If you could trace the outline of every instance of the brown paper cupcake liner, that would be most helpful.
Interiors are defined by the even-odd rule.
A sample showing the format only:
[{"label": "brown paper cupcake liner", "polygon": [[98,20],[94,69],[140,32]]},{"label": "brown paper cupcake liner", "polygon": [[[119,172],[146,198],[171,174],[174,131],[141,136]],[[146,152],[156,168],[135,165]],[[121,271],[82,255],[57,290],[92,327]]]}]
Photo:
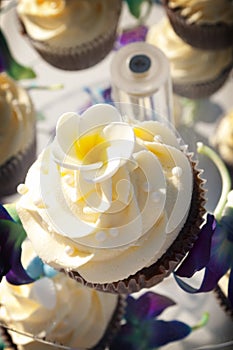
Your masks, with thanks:
[{"label": "brown paper cupcake liner", "polygon": [[163,0],[164,7],[167,15],[173,28],[177,35],[181,37],[185,42],[195,47],[200,49],[213,50],[221,50],[233,46],[233,24],[229,25],[221,23],[213,25],[204,25],[188,24],[185,18],[180,15],[179,9],[175,10],[169,8],[168,4],[169,0]]},{"label": "brown paper cupcake liner", "polygon": [[65,48],[54,47],[45,42],[38,41],[31,38],[28,34],[21,20],[19,20],[21,27],[21,32],[26,35],[29,40],[31,44],[44,60],[53,66],[60,69],[65,70],[72,71],[85,69],[90,67],[96,64],[102,60],[112,50],[115,41],[118,24],[119,17],[121,12],[122,0],[114,0],[113,7],[114,17],[111,25],[106,32],[89,42],[85,42],[80,45],[75,47]]},{"label": "brown paper cupcake liner", "polygon": [[2,340],[4,343],[4,350],[17,350],[17,346],[14,344],[13,343],[11,337],[8,332],[7,329],[1,326],[0,327],[0,336]]},{"label": "brown paper cupcake liner", "polygon": [[[126,297],[123,295],[119,295],[117,304],[114,312],[107,328],[104,334],[96,346],[93,347],[89,350],[104,350],[112,341],[117,334],[119,330],[121,325],[121,321],[124,315],[126,306]],[[5,350],[16,350],[18,349],[17,345],[13,343],[12,339],[8,331],[15,331],[6,325],[5,324],[5,328],[3,324],[0,327],[0,335],[5,345]],[[50,345],[52,350],[53,348],[52,346],[57,346],[56,349],[59,349],[59,345],[60,346],[64,348],[69,348],[69,345],[65,344],[57,343],[44,337],[42,338],[38,338],[35,336],[33,336],[33,341],[37,341],[42,344],[41,346],[43,349],[43,344]],[[28,333],[24,335],[30,336]],[[24,333],[19,333],[22,334]]]},{"label": "brown paper cupcake liner", "polygon": [[29,146],[25,150],[20,152],[16,155],[12,157],[6,162],[0,166],[0,198],[16,193],[18,184],[24,182],[27,172],[29,168],[36,158],[36,135],[34,135],[33,140]]},{"label": "brown paper cupcake liner", "polygon": [[173,89],[175,93],[183,97],[189,98],[192,99],[196,99],[205,98],[210,96],[220,89],[223,86],[227,79],[231,71],[233,65],[231,63],[231,65],[224,69],[218,77],[213,80],[206,82],[198,83],[194,84],[190,83],[184,84],[178,84],[173,82]]},{"label": "brown paper cupcake liner", "polygon": [[218,284],[214,291],[216,297],[220,305],[229,317],[231,317],[233,321],[233,308],[228,299],[222,291],[220,287],[219,288]]},{"label": "brown paper cupcake liner", "polygon": [[124,294],[128,294],[137,292],[143,288],[149,288],[159,283],[172,272],[191,248],[198,237],[200,230],[200,225],[204,222],[203,218],[205,211],[204,205],[206,201],[205,198],[204,181],[201,177],[202,171],[197,168],[197,162],[192,159],[192,154],[188,154],[193,170],[193,178],[194,176],[192,201],[188,216],[185,224],[178,236],[169,248],[158,261],[148,267],[143,268],[135,274],[123,280],[115,282],[102,284],[88,282],[76,271],[61,270],[65,273],[78,282],[95,289],[105,292]]}]

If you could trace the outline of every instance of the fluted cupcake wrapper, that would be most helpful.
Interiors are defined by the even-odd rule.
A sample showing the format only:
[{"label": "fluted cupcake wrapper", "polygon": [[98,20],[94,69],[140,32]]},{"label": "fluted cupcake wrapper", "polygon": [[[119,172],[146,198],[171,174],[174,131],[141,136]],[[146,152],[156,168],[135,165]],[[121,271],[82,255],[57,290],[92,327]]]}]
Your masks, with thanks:
[{"label": "fluted cupcake wrapper", "polygon": [[26,149],[20,152],[16,155],[12,157],[6,162],[0,166],[0,198],[16,193],[17,186],[24,181],[29,168],[36,158],[36,135],[34,135],[32,142],[28,145]]},{"label": "fluted cupcake wrapper", "polygon": [[17,350],[17,346],[14,344],[13,343],[11,338],[6,328],[5,328],[1,326],[0,327],[0,336],[2,340],[4,343],[4,350]]},{"label": "fluted cupcake wrapper", "polygon": [[200,227],[204,220],[203,217],[205,213],[205,192],[204,185],[205,181],[201,177],[202,170],[197,169],[197,162],[192,159],[192,154],[188,154],[193,170],[193,191],[191,205],[187,219],[185,224],[178,236],[173,243],[160,259],[150,266],[142,269],[135,274],[123,280],[115,282],[102,284],[88,282],[76,271],[61,270],[65,273],[78,282],[89,287],[105,292],[124,294],[128,294],[137,292],[143,288],[150,288],[159,283],[172,272],[191,248],[197,239],[200,232]]},{"label": "fluted cupcake wrapper", "polygon": [[223,86],[227,79],[230,73],[233,66],[233,64],[231,64],[231,65],[227,67],[220,73],[218,77],[210,81],[203,82],[197,83],[188,83],[180,84],[173,82],[173,89],[176,94],[181,96],[184,97],[192,99],[198,99],[208,97],[215,93],[218,90]]},{"label": "fluted cupcake wrapper", "polygon": [[217,286],[214,290],[215,295],[220,305],[223,309],[232,319],[233,321],[233,310],[232,306],[227,298],[221,289],[219,285],[217,285]]},{"label": "fluted cupcake wrapper", "polygon": [[[104,334],[96,346],[85,350],[104,350],[111,342],[116,335],[119,330],[121,325],[121,321],[124,315],[126,306],[126,297],[123,295],[119,295],[117,304],[114,312],[107,328]],[[14,344],[11,337],[9,332],[14,330],[5,325],[1,323],[0,328],[0,334],[4,343],[6,347],[4,350],[17,350],[18,348],[17,344]],[[39,338],[37,336],[24,333],[24,335],[33,337],[33,341],[38,341],[39,345],[40,343],[43,350],[43,343],[51,346],[51,350],[56,347],[56,349],[68,349],[70,345],[64,344],[60,344],[55,342],[51,340],[47,337]],[[19,349],[24,349],[23,344]],[[23,331],[18,333],[23,335]],[[98,322],[98,320],[95,321]]]},{"label": "fluted cupcake wrapper", "polygon": [[229,25],[222,23],[217,23],[214,25],[208,25],[188,24],[185,18],[180,15],[179,9],[175,10],[169,8],[168,4],[169,0],[162,0],[168,17],[173,28],[177,35],[181,37],[184,41],[192,46],[200,49],[211,50],[221,50],[233,46],[233,24]]},{"label": "fluted cupcake wrapper", "polygon": [[19,20],[23,34],[25,34],[29,40],[31,44],[45,61],[57,68],[64,70],[72,71],[85,69],[95,65],[99,62],[112,50],[115,41],[118,24],[119,17],[121,12],[122,0],[114,0],[113,4],[113,9],[114,17],[110,28],[101,35],[90,41],[85,42],[75,47],[64,48],[62,47],[54,47],[45,42],[40,41],[32,39],[28,34],[22,22]]}]

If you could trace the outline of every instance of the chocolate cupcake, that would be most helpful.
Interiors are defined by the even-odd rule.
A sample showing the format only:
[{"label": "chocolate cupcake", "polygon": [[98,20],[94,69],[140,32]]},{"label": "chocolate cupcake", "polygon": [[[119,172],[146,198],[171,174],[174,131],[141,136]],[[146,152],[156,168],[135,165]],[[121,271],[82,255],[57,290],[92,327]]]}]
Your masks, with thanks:
[{"label": "chocolate cupcake", "polygon": [[0,139],[0,198],[9,195],[16,193],[17,185],[23,181],[28,170],[28,169],[35,159],[36,155],[35,115],[33,105],[30,97],[26,90],[4,73],[0,74],[0,106],[1,116]]},{"label": "chocolate cupcake", "polygon": [[26,266],[28,263],[27,272],[35,277],[39,271],[40,277],[32,283],[19,285],[13,285],[9,283],[4,279],[0,285],[0,297],[1,301],[0,310],[0,319],[6,326],[4,333],[7,340],[12,349],[25,350],[46,350],[59,349],[59,345],[68,348],[77,348],[98,350],[106,348],[116,334],[120,326],[120,322],[123,316],[125,307],[125,297],[103,293],[97,291],[78,284],[63,273],[59,273],[45,265],[43,265],[41,261],[32,251],[30,242],[26,239],[22,246],[22,263]]},{"label": "chocolate cupcake", "polygon": [[158,23],[150,27],[148,31],[146,41],[151,44],[156,46],[164,52],[170,63],[171,74],[173,87],[173,91],[177,94],[184,97],[193,99],[204,98],[210,96],[222,87],[228,77],[233,66],[233,52],[232,48],[215,51],[197,49],[188,44],[178,36],[172,27],[168,19],[164,18]]},{"label": "chocolate cupcake", "polygon": [[228,297],[228,291],[229,279],[230,275],[229,270],[220,280],[218,283],[217,287],[215,289],[215,293],[221,306],[229,316],[233,319],[233,306]]},{"label": "chocolate cupcake", "polygon": [[232,176],[233,172],[233,110],[232,110],[227,113],[227,114],[220,118],[220,119],[217,123],[215,133],[211,136],[210,141],[212,144],[216,149],[227,166]]},{"label": "chocolate cupcake", "polygon": [[[99,290],[116,293],[132,293],[146,287],[150,287],[162,281],[176,266],[197,238],[204,211],[204,192],[200,173],[186,148],[181,145],[174,131],[163,123],[154,121],[139,122],[122,117],[116,108],[110,105],[101,104],[93,106],[84,112],[81,118],[73,113],[64,114],[58,121],[56,135],[53,142],[39,157],[29,171],[24,185],[22,185],[23,194],[17,205],[17,210],[28,236],[37,254],[48,264],[67,273],[73,278],[81,283]],[[40,174],[39,169],[44,169]]]},{"label": "chocolate cupcake", "polygon": [[194,1],[188,0],[185,1],[181,0],[162,0],[168,17],[177,35],[190,45],[200,49],[211,50],[221,50],[233,46],[233,5],[232,1],[226,0],[210,0],[202,1],[198,0]]},{"label": "chocolate cupcake", "polygon": [[43,59],[53,66],[65,70],[81,70],[93,66],[103,59],[111,50],[114,44],[121,8],[122,0],[111,1],[105,0],[67,0],[69,1],[60,0],[55,2],[51,1],[19,0],[17,8],[17,12],[23,32],[29,39],[32,45],[37,51]]}]

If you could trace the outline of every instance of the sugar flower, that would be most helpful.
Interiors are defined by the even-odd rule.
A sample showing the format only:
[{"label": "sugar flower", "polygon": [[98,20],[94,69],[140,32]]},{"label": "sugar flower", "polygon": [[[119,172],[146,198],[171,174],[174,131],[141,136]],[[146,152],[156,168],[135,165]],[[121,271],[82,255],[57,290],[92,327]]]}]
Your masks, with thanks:
[{"label": "sugar flower", "polygon": [[114,341],[110,346],[110,350],[151,350],[165,345],[170,342],[176,341],[184,338],[190,334],[194,330],[205,324],[208,318],[206,314],[198,326],[191,327],[184,323],[176,320],[170,321],[164,321],[158,318],[166,308],[176,305],[174,301],[167,297],[153,292],[147,292],[137,299],[132,296],[127,297],[127,304],[125,316],[125,322],[121,327],[120,331]]},{"label": "sugar flower", "polygon": [[[189,293],[207,292],[213,290],[217,285],[222,276],[229,272],[228,297],[230,303],[233,309],[233,190],[230,191],[231,185],[230,179],[226,168],[224,164],[212,150],[206,146],[199,145],[199,151],[209,156],[214,161],[218,168],[222,177],[223,185],[222,195],[216,208],[214,215],[210,214],[207,216],[207,220],[201,231],[199,238],[183,262],[175,272],[175,278],[180,286]],[[201,284],[199,288],[195,288],[183,281],[180,277],[185,277],[189,278],[202,269],[204,269],[204,276]]]}]

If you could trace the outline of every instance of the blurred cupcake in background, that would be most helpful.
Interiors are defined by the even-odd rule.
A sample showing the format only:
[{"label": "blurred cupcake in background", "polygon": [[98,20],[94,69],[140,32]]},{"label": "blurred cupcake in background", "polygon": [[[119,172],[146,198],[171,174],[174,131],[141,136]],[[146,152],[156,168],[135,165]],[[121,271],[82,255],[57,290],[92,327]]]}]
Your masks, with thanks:
[{"label": "blurred cupcake in background", "polygon": [[23,181],[28,169],[35,159],[36,155],[36,139],[35,126],[36,120],[33,105],[30,96],[26,90],[12,79],[5,73],[0,73],[0,112],[1,116],[0,135],[0,198],[13,194],[16,192],[17,185]]},{"label": "blurred cupcake in background", "polygon": [[196,49],[186,43],[176,34],[167,18],[164,18],[158,23],[150,27],[148,31],[146,41],[151,44],[156,46],[162,50],[168,58],[170,63],[172,81],[173,85],[173,89],[175,93],[181,96],[195,99],[207,97],[211,95],[219,89],[225,82],[228,77],[233,65],[233,57],[232,48],[216,51]]},{"label": "blurred cupcake in background", "polygon": [[42,0],[18,0],[17,12],[24,33],[29,39],[34,48],[36,49],[43,59],[53,66],[65,70],[78,70],[90,67],[96,64],[104,58],[111,50],[114,44],[119,18],[121,11],[122,0],[109,1],[107,0],[71,0],[67,1],[63,0],[52,1]]},{"label": "blurred cupcake in background", "polygon": [[210,141],[217,150],[221,157],[227,165],[232,174],[233,174],[233,109],[232,109],[221,118],[217,124],[215,132],[211,137]]},{"label": "blurred cupcake in background", "polygon": [[229,0],[163,0],[163,1],[167,15],[175,31],[184,41],[193,46],[201,49],[214,50],[219,50],[233,46],[233,1]]},{"label": "blurred cupcake in background", "polygon": [[62,273],[59,273],[45,265],[42,262],[34,253],[29,241],[25,240],[22,245],[22,262],[26,269],[27,273],[37,280],[29,284],[15,285],[8,283],[6,279],[3,279],[0,285],[0,320],[8,327],[14,330],[5,330],[5,336],[11,337],[12,348],[20,350],[46,350],[59,349],[59,345],[72,348],[91,349],[104,349],[115,335],[120,325],[120,321],[123,315],[124,309],[125,299],[112,294],[102,293],[77,283]]}]

